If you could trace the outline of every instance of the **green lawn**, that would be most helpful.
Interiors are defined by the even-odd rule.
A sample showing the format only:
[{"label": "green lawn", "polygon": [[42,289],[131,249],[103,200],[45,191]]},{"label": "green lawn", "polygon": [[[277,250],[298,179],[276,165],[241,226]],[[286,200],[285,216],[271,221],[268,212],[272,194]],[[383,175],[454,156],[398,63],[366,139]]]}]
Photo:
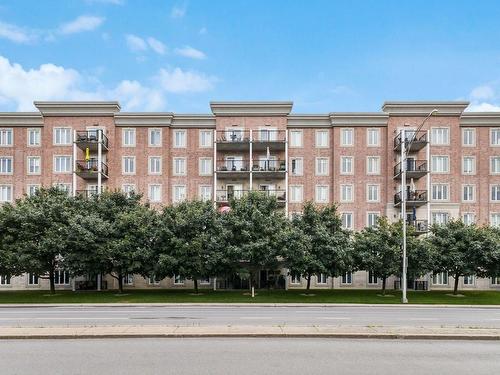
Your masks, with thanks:
[{"label": "green lawn", "polygon": [[[186,302],[191,303],[195,302],[204,303],[288,303],[365,303],[376,304],[399,303],[401,294],[397,291],[387,291],[390,296],[382,297],[379,290],[343,290],[311,290],[312,296],[306,296],[304,290],[276,291],[258,290],[255,298],[251,298],[245,291],[201,291],[202,295],[195,295],[189,290],[133,290],[127,291],[121,296],[116,291],[84,292],[58,291],[56,295],[51,296],[47,291],[0,291],[0,304],[11,303],[181,303]],[[471,304],[478,305],[485,304],[500,305],[500,291],[462,291],[463,297],[451,297],[449,291],[410,292],[408,294],[409,303],[420,304]]]}]

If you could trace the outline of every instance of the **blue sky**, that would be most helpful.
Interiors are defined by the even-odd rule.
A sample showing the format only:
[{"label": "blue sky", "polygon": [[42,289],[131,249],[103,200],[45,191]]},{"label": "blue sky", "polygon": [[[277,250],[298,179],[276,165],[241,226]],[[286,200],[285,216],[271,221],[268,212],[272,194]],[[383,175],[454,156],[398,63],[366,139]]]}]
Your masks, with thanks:
[{"label": "blue sky", "polygon": [[383,1],[302,1],[296,0],[252,1],[86,0],[50,1],[28,0],[2,0],[0,4],[0,111],[33,110],[32,100],[119,100],[125,111],[171,111],[183,113],[209,113],[209,100],[293,100],[295,113],[321,113],[333,111],[379,111],[384,100],[471,100],[471,110],[500,110],[500,1]]}]

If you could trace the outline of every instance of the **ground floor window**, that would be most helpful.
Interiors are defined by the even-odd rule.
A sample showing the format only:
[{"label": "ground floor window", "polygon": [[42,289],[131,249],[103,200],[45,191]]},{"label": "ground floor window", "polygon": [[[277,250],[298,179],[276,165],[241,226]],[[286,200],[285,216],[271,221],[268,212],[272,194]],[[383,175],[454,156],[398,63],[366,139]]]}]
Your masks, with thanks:
[{"label": "ground floor window", "polygon": [[54,277],[55,285],[69,285],[70,281],[69,272],[62,270],[56,270],[54,274]]},{"label": "ground floor window", "polygon": [[300,275],[294,274],[296,275],[291,275],[291,283],[294,284],[299,284],[301,283],[301,279]]},{"label": "ground floor window", "polygon": [[123,277],[123,284],[128,285],[133,285],[133,276],[132,274],[128,274]]},{"label": "ground floor window", "polygon": [[463,284],[466,285],[474,285],[475,281],[475,279],[474,275],[467,275],[463,277]]},{"label": "ground floor window", "polygon": [[378,284],[378,278],[373,271],[369,271],[368,274],[368,284],[371,285]]},{"label": "ground floor window", "polygon": [[348,272],[342,275],[342,281],[341,279],[342,284],[352,284],[352,272]]},{"label": "ground floor window", "polygon": [[448,285],[448,273],[446,272],[439,272],[441,273],[437,273],[433,274],[432,283],[435,285]]},{"label": "ground floor window", "polygon": [[210,284],[211,279],[209,278],[211,277],[203,277],[199,279],[200,284]]},{"label": "ground floor window", "polygon": [[0,285],[10,285],[11,283],[11,279],[10,275],[0,275]]},{"label": "ground floor window", "polygon": [[327,275],[323,273],[321,273],[317,275],[317,283],[320,284],[326,284],[327,282]]},{"label": "ground floor window", "polygon": [[184,284],[184,277],[180,275],[174,275],[174,284],[180,284],[180,285]]},{"label": "ground floor window", "polygon": [[500,285],[500,277],[493,277],[491,280],[491,284],[494,285]]},{"label": "ground floor window", "polygon": [[31,285],[39,285],[39,276],[31,273],[29,273],[28,276],[28,284]]},{"label": "ground floor window", "polygon": [[148,283],[151,285],[159,285],[160,283],[160,279],[155,275],[151,275],[148,279]]}]

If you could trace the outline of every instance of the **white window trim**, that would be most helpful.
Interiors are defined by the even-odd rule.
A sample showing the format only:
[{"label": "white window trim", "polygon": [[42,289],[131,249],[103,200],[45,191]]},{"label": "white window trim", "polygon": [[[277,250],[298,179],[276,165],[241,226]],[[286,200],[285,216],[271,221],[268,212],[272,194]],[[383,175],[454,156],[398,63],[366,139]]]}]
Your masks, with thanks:
[{"label": "white window trim", "polygon": [[[449,174],[450,172],[450,156],[448,155],[431,155],[430,159],[431,167],[431,173],[434,174]],[[447,167],[448,167],[447,171],[440,172],[434,171],[433,172],[434,166],[432,159],[436,157],[444,157],[448,159]]]},{"label": "white window trim", "polygon": [[[327,130],[315,130],[315,140],[314,138],[315,144],[315,148],[321,148],[326,149],[324,148],[329,148],[329,142],[330,144],[329,135],[329,131]],[[325,133],[326,135],[326,144],[325,146],[317,144],[318,138],[318,134],[320,133]]]},{"label": "white window trim", "polygon": [[[355,160],[354,156],[344,155],[340,157],[340,175],[354,175],[355,165]],[[343,169],[343,160],[346,158],[350,158],[351,160],[351,172],[344,172]]]},{"label": "white window trim", "polygon": [[[136,157],[131,155],[125,155],[123,156],[122,157],[122,175],[135,175],[136,173],[137,168],[136,161]],[[125,169],[125,159],[128,158],[133,158],[134,170],[133,172],[126,172]]]},{"label": "white window trim", "polygon": [[136,192],[137,191],[136,189],[136,185],[132,183],[123,183],[121,187],[121,191],[128,194],[131,193],[125,190],[125,186],[132,186],[133,188],[132,187],[132,192]]},{"label": "white window trim", "polygon": [[[185,278],[180,275],[174,275],[172,279],[173,279],[173,284],[176,285],[184,285],[185,283]],[[177,282],[176,280],[177,276],[182,277],[182,281],[181,282]]]},{"label": "white window trim", "polygon": [[[329,185],[319,184],[320,185],[315,185],[315,201],[316,203],[325,204],[329,203],[330,199],[330,190]],[[326,196],[326,200],[323,201],[319,200],[318,199],[318,188],[326,188],[327,192]]]},{"label": "white window trim", "polygon": [[[148,146],[151,147],[162,147],[162,141],[163,133],[161,128],[148,128]],[[159,145],[153,145],[151,141],[151,133],[154,131],[159,131],[160,135],[160,141]]]},{"label": "white window trim", "polygon": [[[340,202],[346,203],[350,203],[354,202],[355,190],[355,185],[353,184],[340,184]],[[342,196],[342,190],[343,186],[350,186],[351,188],[351,199],[349,200],[343,199]]]},{"label": "white window trim", "polygon": [[476,213],[474,212],[462,212],[461,217],[462,222],[466,223],[465,222],[464,217],[467,215],[471,215],[473,220],[472,219],[472,223],[475,223],[476,221]]},{"label": "white window trim", "polygon": [[[380,211],[367,211],[366,214],[366,225],[368,228],[369,224],[369,216],[372,215],[377,215],[377,219],[378,219],[382,216],[381,215]],[[373,224],[376,225],[376,224],[377,223]]]},{"label": "white window trim", "polygon": [[[304,190],[303,185],[292,184],[294,185],[289,185],[289,191],[290,199],[290,203],[299,203],[303,202],[304,196]],[[301,197],[298,199],[296,200],[291,198],[294,196],[291,193],[292,188],[300,188],[301,193]]]},{"label": "white window trim", "polygon": [[[211,157],[200,157],[199,159],[198,168],[199,172],[199,176],[212,176],[213,174],[213,161]],[[202,161],[205,160],[209,160],[211,165],[211,168],[209,168],[209,171],[205,173],[202,172]]]},{"label": "white window trim", "polygon": [[490,137],[489,144],[490,142],[490,147],[500,147],[500,143],[495,145],[492,141],[493,141],[493,132],[496,131],[500,132],[500,128],[491,128],[490,131]]},{"label": "white window trim", "polygon": [[[26,134],[27,137],[26,142],[27,147],[34,148],[36,148],[41,147],[42,139],[42,135],[41,128],[28,128]],[[30,145],[29,142],[30,136],[29,136],[31,131],[35,131],[38,132],[40,141],[41,142],[37,145]]]},{"label": "white window trim", "polygon": [[[340,131],[340,146],[343,147],[354,147],[355,141],[355,132],[354,128],[341,128]],[[352,143],[350,144],[344,144],[343,141],[343,132],[346,130],[350,130],[352,134]]]},{"label": "white window trim", "polygon": [[1,129],[0,127],[0,131],[10,131],[12,135],[11,137],[12,141],[12,143],[8,145],[4,145],[0,144],[0,148],[3,148],[14,147],[15,143],[14,135],[14,131],[13,128],[3,127]]},{"label": "white window trim", "polygon": [[[172,185],[172,202],[175,203],[183,202],[183,201],[187,200],[187,194],[188,196],[187,187],[185,184],[174,184],[176,185]],[[184,188],[185,197],[183,199],[177,200],[175,198],[175,192],[176,188],[182,188],[180,187]]]},{"label": "white window trim", "polygon": [[[162,190],[162,184],[158,183],[150,183],[152,184],[148,184],[148,199],[150,202],[157,203],[162,202],[162,198],[163,194]],[[150,196],[152,186],[158,186],[159,188],[159,199],[157,200],[152,200]]]},{"label": "white window trim", "polygon": [[[73,164],[72,155],[54,155],[53,158],[53,173],[56,174],[72,174],[73,172],[72,173]],[[70,171],[68,172],[58,172],[55,170],[56,162],[56,158],[58,158],[59,157],[66,157],[70,159]]]},{"label": "white window trim", "polygon": [[[343,285],[352,285],[353,283],[354,276],[354,272],[345,272],[344,275],[341,275],[340,278],[340,284]],[[350,274],[352,276],[350,277],[351,281],[349,282],[343,282],[343,276],[346,275],[346,274]]]},{"label": "white window trim", "polygon": [[[461,201],[464,203],[472,203],[476,202],[476,185],[474,184],[462,184],[461,197]],[[473,199],[471,200],[465,200],[464,197],[464,188],[467,186],[472,186],[472,193]]]},{"label": "white window trim", "polygon": [[14,174],[14,160],[13,156],[0,156],[0,159],[7,159],[11,161],[11,171],[9,172],[0,172],[0,175],[7,175],[9,176]]},{"label": "white window trim", "polygon": [[212,200],[213,196],[213,189],[212,185],[205,185],[203,184],[198,186],[198,196],[200,200],[205,200],[203,196],[202,195],[202,189],[205,188],[209,188],[210,190],[210,198],[207,199],[207,201],[208,201]]},{"label": "white window trim", "polygon": [[[303,176],[304,168],[304,157],[294,156],[289,158],[290,171],[290,175],[293,176]],[[292,160],[294,160],[294,159],[303,161],[302,162],[302,169],[301,173],[293,173],[292,168]]]},{"label": "white window trim", "polygon": [[[294,129],[290,129],[289,132],[289,138],[290,136],[289,144],[289,148],[300,149],[298,148],[303,148],[304,141],[303,140],[303,130]],[[292,135],[291,137],[292,132],[295,132],[300,133],[300,137],[301,143],[300,141],[300,146],[293,146],[291,143]]]},{"label": "white window trim", "polygon": [[[70,127],[64,126],[62,127],[54,127],[53,130],[53,144],[54,146],[58,146],[67,147],[72,145],[71,139],[72,141],[73,137],[73,129]],[[58,130],[59,129],[69,129],[70,131],[70,142],[61,144],[56,143],[56,130]]]},{"label": "white window trim", "polygon": [[[379,128],[367,128],[366,135],[366,143],[367,147],[380,147],[380,133],[381,133]],[[377,140],[378,140],[377,144],[370,144],[369,141],[369,135],[370,131],[372,131],[374,130],[378,133]]]},{"label": "white window trim", "polygon": [[[380,188],[380,184],[371,183],[367,183],[366,186],[366,201],[369,203],[379,203],[380,201],[380,194],[381,196]],[[377,188],[377,200],[370,200],[369,197],[369,186],[376,186]]]},{"label": "white window trim", "polygon": [[[135,128],[122,128],[122,147],[136,147],[137,139],[137,132]],[[128,144],[130,145],[125,144],[125,135],[128,130],[132,130],[134,134],[134,140],[133,144]],[[148,136],[149,138],[149,135]]]},{"label": "white window trim", "polygon": [[31,184],[31,183],[26,185],[26,195],[30,196],[29,192],[31,187],[36,187],[37,189],[37,190],[41,188],[41,184]]},{"label": "white window trim", "polygon": [[[173,159],[172,168],[173,166],[172,175],[175,176],[186,176],[187,174],[187,158],[185,157],[174,157]],[[176,173],[176,160],[184,160],[184,172],[178,173]]]},{"label": "white window trim", "polygon": [[[462,128],[462,147],[475,147],[476,145],[476,129],[472,128]],[[473,134],[473,143],[470,145],[465,144],[464,141],[464,135],[465,131],[468,131],[471,130]]]},{"label": "white window trim", "polygon": [[[209,148],[213,148],[213,143],[214,134],[213,130],[204,129],[200,129],[199,132],[199,148],[207,149]],[[205,132],[209,132],[210,134],[210,140],[209,145],[202,145],[202,133],[204,133]]]},{"label": "white window trim", "polygon": [[[476,160],[475,156],[471,155],[465,155],[463,156],[462,157],[462,171],[461,169],[462,175],[475,175],[476,173]],[[469,172],[465,172],[465,159],[468,158],[472,158],[473,162],[472,168],[472,172],[468,173]]]},{"label": "white window trim", "polygon": [[500,165],[500,155],[498,156],[490,156],[490,166],[489,171],[490,169],[490,175],[500,175],[500,168],[498,172],[494,172],[493,169],[493,160],[497,158],[499,159],[499,167]]},{"label": "white window trim", "polygon": [[492,188],[495,186],[499,186],[500,189],[500,183],[492,183],[494,184],[490,184],[489,189],[489,199],[490,203],[500,203],[500,199],[498,200],[493,200],[492,197]]},{"label": "white window trim", "polygon": [[[148,174],[151,175],[162,175],[162,171],[163,167],[162,158],[161,156],[149,156],[148,159]],[[154,158],[159,158],[160,163],[159,168],[159,172],[152,172],[151,167],[151,160]]]},{"label": "white window trim", "polygon": [[350,211],[344,211],[340,213],[341,221],[342,219],[342,215],[345,214],[350,214],[351,216],[351,227],[349,228],[344,228],[347,230],[354,230],[355,226],[354,222],[355,218],[354,212]]},{"label": "white window trim", "polygon": [[12,202],[14,199],[14,188],[12,184],[6,184],[2,183],[1,182],[0,187],[10,187],[10,198],[9,200],[1,201],[0,202]]},{"label": "white window trim", "polygon": [[[434,146],[449,146],[450,144],[450,140],[451,136],[450,127],[444,126],[439,126],[435,127],[431,127],[430,132],[431,137],[430,144]],[[447,143],[435,143],[435,141],[433,135],[433,130],[436,129],[447,129],[448,133],[447,139]]]},{"label": "white window trim", "polygon": [[[187,148],[187,130],[183,129],[184,130],[174,130],[173,132],[172,143],[172,147],[175,148]],[[180,146],[177,146],[176,143],[176,134],[179,133],[184,133],[184,145]]]},{"label": "white window trim", "polygon": [[[430,200],[433,202],[449,202],[450,200],[451,192],[450,188],[450,184],[449,183],[433,182],[435,183],[431,183],[430,190]],[[440,185],[447,186],[447,199],[434,199],[432,195],[433,191],[433,186],[435,185]]]},{"label": "white window trim", "polygon": [[[330,161],[329,157],[316,157],[315,160],[315,175],[318,176],[329,176],[330,174]],[[319,173],[319,169],[318,166],[319,166],[318,162],[321,158],[322,159],[326,160],[326,172],[324,173]]]},{"label": "white window trim", "polygon": [[[500,212],[490,212],[489,223],[489,224],[493,226],[493,217],[499,215],[500,217]],[[500,220],[499,218],[498,226],[500,229]]]},{"label": "white window trim", "polygon": [[[26,158],[26,171],[27,175],[41,175],[42,169],[42,161],[41,156],[35,155],[28,155]],[[35,158],[39,160],[39,172],[30,172],[30,164],[29,160]]]},{"label": "white window trim", "polygon": [[[380,175],[381,173],[381,160],[380,156],[375,155],[371,155],[366,157],[366,174],[369,175]],[[374,158],[378,160],[378,171],[374,172],[369,172],[369,160],[370,158]]]}]

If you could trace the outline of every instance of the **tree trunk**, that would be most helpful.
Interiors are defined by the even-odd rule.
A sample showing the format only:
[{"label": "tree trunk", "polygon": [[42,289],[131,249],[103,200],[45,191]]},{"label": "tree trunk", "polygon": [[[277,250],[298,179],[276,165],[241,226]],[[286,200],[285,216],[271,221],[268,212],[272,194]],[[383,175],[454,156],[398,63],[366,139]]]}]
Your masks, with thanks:
[{"label": "tree trunk", "polygon": [[460,275],[456,274],[454,276],[454,288],[453,295],[457,295],[458,289],[459,276]]},{"label": "tree trunk", "polygon": [[382,280],[382,295],[385,296],[386,288],[386,277],[383,277]]},{"label": "tree trunk", "polygon": [[308,291],[310,290],[311,278],[312,277],[310,273],[307,277],[307,285],[306,290]]},{"label": "tree trunk", "polygon": [[118,282],[119,294],[122,294],[123,292],[123,276],[122,274],[118,274]]},{"label": "tree trunk", "polygon": [[49,276],[50,290],[50,294],[55,294],[55,273],[54,269],[51,269],[49,272]]},{"label": "tree trunk", "polygon": [[198,281],[195,277],[194,279],[194,284],[195,294],[198,294]]}]

